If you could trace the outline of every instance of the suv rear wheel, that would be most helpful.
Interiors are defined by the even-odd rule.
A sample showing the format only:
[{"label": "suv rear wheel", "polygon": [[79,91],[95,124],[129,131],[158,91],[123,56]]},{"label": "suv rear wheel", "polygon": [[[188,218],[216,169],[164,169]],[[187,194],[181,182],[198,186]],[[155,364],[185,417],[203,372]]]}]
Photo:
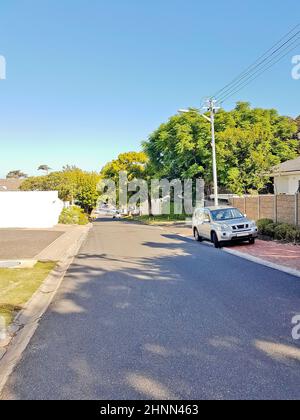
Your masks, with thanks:
[{"label": "suv rear wheel", "polygon": [[200,236],[197,228],[195,228],[194,231],[194,237],[197,242],[202,242],[203,240],[201,236]]}]

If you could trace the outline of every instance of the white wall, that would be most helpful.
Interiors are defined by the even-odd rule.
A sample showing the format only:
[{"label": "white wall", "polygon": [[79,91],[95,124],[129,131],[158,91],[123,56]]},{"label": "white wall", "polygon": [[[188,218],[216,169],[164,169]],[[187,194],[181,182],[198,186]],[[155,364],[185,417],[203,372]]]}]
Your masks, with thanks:
[{"label": "white wall", "polygon": [[281,176],[275,177],[274,181],[275,185],[275,193],[278,194],[296,194],[299,188],[300,174],[298,175],[293,175]]},{"label": "white wall", "polygon": [[49,228],[55,226],[58,222],[59,216],[63,208],[63,202],[58,197],[58,192],[19,192],[0,192],[0,228]]}]

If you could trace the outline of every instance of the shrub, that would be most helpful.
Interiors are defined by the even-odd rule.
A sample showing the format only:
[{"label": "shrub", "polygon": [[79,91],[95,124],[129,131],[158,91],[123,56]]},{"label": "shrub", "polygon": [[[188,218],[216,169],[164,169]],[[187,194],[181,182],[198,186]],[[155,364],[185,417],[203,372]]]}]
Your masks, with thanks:
[{"label": "shrub", "polygon": [[75,206],[71,206],[71,207],[63,209],[59,219],[59,223],[64,224],[66,224],[71,225],[69,224],[85,225],[89,223],[89,221],[88,217],[80,207]]},{"label": "shrub", "polygon": [[292,229],[288,230],[286,236],[286,240],[290,242],[300,242],[300,229],[295,227]]},{"label": "shrub", "polygon": [[258,229],[260,234],[268,236],[273,239],[282,240],[290,242],[300,242],[300,229],[293,225],[285,223],[275,223],[270,219],[262,219],[257,222]]},{"label": "shrub", "polygon": [[271,219],[262,219],[258,221],[257,224],[259,231],[260,234],[262,235],[266,235],[266,229],[269,225],[273,224],[273,220]]},{"label": "shrub", "polygon": [[280,225],[277,223],[273,223],[269,224],[265,227],[264,232],[265,232],[264,234],[272,238],[273,240],[275,237],[275,229]]},{"label": "shrub", "polygon": [[286,240],[288,232],[292,233],[295,229],[294,227],[288,224],[282,223],[284,224],[280,224],[275,228],[274,233],[274,235],[275,239],[280,240]]}]

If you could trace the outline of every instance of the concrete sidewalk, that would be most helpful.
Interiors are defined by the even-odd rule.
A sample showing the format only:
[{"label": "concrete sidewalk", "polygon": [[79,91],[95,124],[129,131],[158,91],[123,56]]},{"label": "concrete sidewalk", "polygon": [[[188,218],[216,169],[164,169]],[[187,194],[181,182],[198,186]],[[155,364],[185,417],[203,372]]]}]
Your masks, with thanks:
[{"label": "concrete sidewalk", "polygon": [[37,230],[29,229],[0,229],[0,260],[35,259],[36,255],[40,253],[45,248],[55,241],[65,233],[65,229],[49,229],[45,230],[35,229]]},{"label": "concrete sidewalk", "polygon": [[86,229],[86,226],[68,225],[58,225],[51,229],[0,229],[0,261],[4,261],[8,262],[13,261],[29,261],[33,262],[40,261],[61,261],[65,259],[70,247],[76,243]]},{"label": "concrete sidewalk", "polygon": [[42,262],[47,261],[61,261],[65,259],[69,254],[69,250],[73,245],[77,243],[87,229],[87,226],[62,225],[58,225],[56,229],[58,230],[64,228],[64,234],[60,236],[46,248],[36,255],[35,259]]},{"label": "concrete sidewalk", "polygon": [[56,267],[48,276],[37,291],[33,295],[29,301],[25,304],[23,309],[19,312],[11,326],[8,328],[7,337],[0,345],[0,392],[7,379],[20,359],[23,351],[24,351],[38,326],[40,321],[60,286],[69,267],[86,238],[92,225],[80,226],[68,226],[60,225],[55,228],[58,232],[64,228],[66,232],[61,235],[58,239],[36,256],[36,259],[42,261],[57,261],[58,263]]}]

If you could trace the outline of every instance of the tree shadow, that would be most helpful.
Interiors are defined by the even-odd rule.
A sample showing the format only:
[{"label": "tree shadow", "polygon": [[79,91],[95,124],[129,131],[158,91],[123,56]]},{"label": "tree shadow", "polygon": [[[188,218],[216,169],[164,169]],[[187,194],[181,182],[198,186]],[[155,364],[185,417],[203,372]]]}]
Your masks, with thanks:
[{"label": "tree shadow", "polygon": [[120,233],[122,255],[97,252],[87,241],[72,265],[57,295],[30,344],[21,364],[11,378],[3,398],[12,396],[18,399],[86,399],[108,400],[171,399],[295,399],[300,397],[299,345],[291,338],[291,318],[299,311],[300,295],[300,282],[295,278],[215,250],[174,235],[168,235],[156,230],[148,241],[139,240],[146,256],[126,256],[130,241]]}]

